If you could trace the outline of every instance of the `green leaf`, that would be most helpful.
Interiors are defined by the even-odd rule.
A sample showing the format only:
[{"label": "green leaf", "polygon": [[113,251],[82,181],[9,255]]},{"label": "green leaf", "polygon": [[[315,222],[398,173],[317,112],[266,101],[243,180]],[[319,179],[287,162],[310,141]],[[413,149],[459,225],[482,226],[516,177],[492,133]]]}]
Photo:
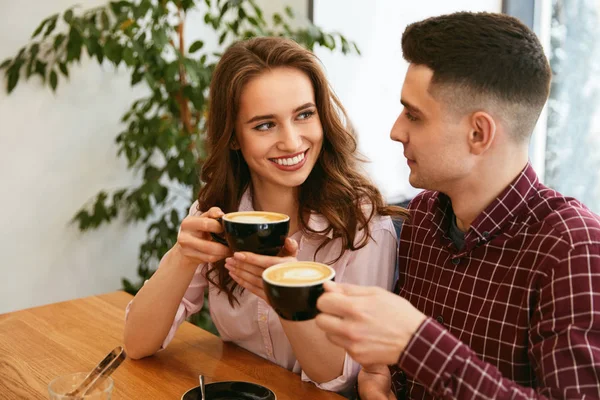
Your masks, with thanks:
[{"label": "green leaf", "polygon": [[134,86],[143,80],[144,74],[138,70],[137,70],[133,72],[131,78],[131,86]]},{"label": "green leaf", "polygon": [[0,70],[1,70],[8,67],[12,62],[12,59],[9,58],[5,60],[0,65]]},{"label": "green leaf", "polygon": [[56,91],[56,89],[58,82],[58,78],[57,74],[53,69],[50,74],[50,85],[53,91]]},{"label": "green leaf", "polygon": [[47,28],[43,36],[45,38],[51,34],[54,30],[56,26],[58,18],[58,14],[54,15],[56,16],[51,17],[47,26]]},{"label": "green leaf", "polygon": [[230,23],[227,24],[230,29],[233,33],[233,34],[237,36],[238,34],[239,24],[239,20],[235,20],[234,22]]},{"label": "green leaf", "polygon": [[204,43],[204,42],[200,40],[196,40],[189,48],[189,53],[193,53],[199,50],[203,47]]},{"label": "green leaf", "polygon": [[86,30],[87,36],[92,37],[96,39],[98,39],[101,37],[101,33],[95,25],[95,23],[90,23],[85,26]]},{"label": "green leaf", "polygon": [[118,16],[122,14],[127,11],[127,9],[132,7],[132,3],[128,1],[113,1],[115,2],[110,2],[109,5],[113,13]]},{"label": "green leaf", "polygon": [[224,31],[220,36],[218,41],[219,45],[222,45],[224,42],[228,33],[229,33],[228,31]]},{"label": "green leaf", "polygon": [[132,66],[135,65],[136,61],[133,50],[131,47],[125,47],[123,51],[123,60],[128,66]]},{"label": "green leaf", "polygon": [[240,6],[238,10],[238,20],[242,20],[246,19],[247,15],[243,7]]},{"label": "green leaf", "polygon": [[7,91],[9,94],[13,91],[17,84],[19,79],[20,73],[20,69],[16,68],[10,68],[8,72],[7,87]]},{"label": "green leaf", "polygon": [[61,34],[56,35],[53,46],[54,50],[57,51],[66,38],[64,34],[61,33]]},{"label": "green leaf", "polygon": [[168,37],[164,29],[157,29],[153,31],[153,38],[155,46],[159,46],[157,47],[162,48],[168,43]]},{"label": "green leaf", "polygon": [[108,15],[104,9],[101,14],[101,17],[102,27],[104,30],[108,30],[110,26],[110,23]]},{"label": "green leaf", "polygon": [[[325,34],[323,38],[324,40],[324,46],[332,50],[335,48],[335,41],[332,35],[328,34]],[[342,40],[342,45],[346,44],[346,48],[347,46],[347,42],[343,41]]]},{"label": "green leaf", "polygon": [[67,50],[67,61],[78,60],[80,59],[81,49],[83,45],[83,39],[80,34],[78,30],[73,26],[72,26],[69,33],[69,36],[66,48]]},{"label": "green leaf", "polygon": [[92,36],[93,37],[86,38],[84,41],[87,51],[90,57],[92,57],[97,54],[97,53],[102,52],[102,48],[99,43],[97,38]]},{"label": "green leaf", "polygon": [[136,285],[132,284],[128,279],[124,278],[122,280],[123,290],[128,293],[135,296],[137,293],[139,289]]},{"label": "green leaf", "polygon": [[59,68],[61,72],[65,77],[69,77],[69,75],[67,67],[65,63],[59,63]]},{"label": "green leaf", "polygon": [[64,13],[63,18],[66,23],[71,24],[71,23],[73,19],[73,13],[72,9],[69,9]]},{"label": "green leaf", "polygon": [[36,28],[31,37],[32,39],[39,35],[41,33],[45,26],[48,22],[50,18],[47,18],[43,20],[37,28]]},{"label": "green leaf", "polygon": [[274,26],[278,26],[281,25],[283,20],[282,19],[281,15],[278,13],[274,13],[272,17]]},{"label": "green leaf", "polygon": [[153,76],[149,73],[148,73],[143,74],[143,75],[148,85],[151,89],[154,89],[156,85],[156,81]]},{"label": "green leaf", "polygon": [[27,79],[29,79],[33,73],[34,71],[35,60],[34,58],[30,58],[28,62],[27,61],[26,74]]},{"label": "green leaf", "polygon": [[195,0],[181,0],[181,3],[180,3],[183,10],[186,11],[194,7],[195,5]]},{"label": "green leaf", "polygon": [[161,175],[161,171],[159,169],[152,165],[148,165],[145,170],[144,173],[144,179],[150,181],[159,179]]},{"label": "green leaf", "polygon": [[39,75],[45,83],[46,75],[46,68],[47,64],[38,60],[36,63],[35,68],[35,73]]},{"label": "green leaf", "polygon": [[88,18],[83,20],[87,22],[87,29],[91,30],[89,31],[94,31],[97,33],[98,31],[96,27],[97,23],[97,13],[93,13],[87,17]]},{"label": "green leaf", "polygon": [[289,6],[286,6],[285,8],[285,12],[290,18],[294,18],[294,13],[293,9]]},{"label": "green leaf", "polygon": [[260,21],[264,22],[264,19],[262,10],[253,0],[251,3],[253,8],[256,15]]},{"label": "green leaf", "polygon": [[145,16],[152,5],[150,1],[146,0],[142,0],[138,6],[133,8],[134,12],[133,15],[136,20],[138,20],[144,17]]},{"label": "green leaf", "polygon": [[118,65],[122,59],[123,50],[119,43],[115,39],[109,38],[106,42],[104,48],[104,53],[107,58],[116,65]]},{"label": "green leaf", "polygon": [[228,1],[224,3],[221,9],[219,15],[218,20],[219,24],[226,12],[229,10],[230,6],[231,3]]},{"label": "green leaf", "polygon": [[178,226],[180,221],[179,220],[179,216],[177,212],[177,210],[173,209],[172,211],[171,209],[171,214],[170,216],[171,222],[173,226]]},{"label": "green leaf", "polygon": [[163,203],[164,203],[168,195],[168,189],[161,185],[156,188],[154,192],[154,196],[158,204]]}]

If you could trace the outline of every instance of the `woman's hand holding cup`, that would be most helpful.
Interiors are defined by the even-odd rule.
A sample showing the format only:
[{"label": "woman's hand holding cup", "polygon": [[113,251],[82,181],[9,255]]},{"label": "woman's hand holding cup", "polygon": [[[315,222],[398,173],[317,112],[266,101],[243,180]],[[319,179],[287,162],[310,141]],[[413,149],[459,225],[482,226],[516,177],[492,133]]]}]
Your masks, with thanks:
[{"label": "woman's hand holding cup", "polygon": [[297,261],[298,242],[290,238],[286,238],[283,248],[278,256],[269,256],[261,255],[249,252],[236,252],[233,256],[226,259],[225,267],[229,270],[231,276],[234,281],[247,290],[266,301],[268,301],[263,287],[262,274],[265,269],[273,265],[288,262]]},{"label": "woman's hand holding cup", "polygon": [[196,267],[200,264],[204,263],[215,262],[231,255],[230,248],[212,240],[211,233],[219,234],[223,231],[222,225],[217,219],[225,214],[217,207],[213,207],[199,216],[188,216],[182,221],[175,248],[186,264]]}]

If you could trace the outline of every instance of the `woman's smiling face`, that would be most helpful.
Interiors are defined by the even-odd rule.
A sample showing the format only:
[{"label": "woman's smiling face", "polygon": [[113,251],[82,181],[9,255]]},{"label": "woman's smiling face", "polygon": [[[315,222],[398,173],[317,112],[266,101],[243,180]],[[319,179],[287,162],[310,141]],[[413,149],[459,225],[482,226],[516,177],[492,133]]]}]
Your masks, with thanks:
[{"label": "woman's smiling face", "polygon": [[239,110],[236,123],[236,138],[245,161],[248,165],[254,187],[268,187],[277,186],[289,188],[301,186],[309,175],[317,161],[323,144],[323,128],[317,110],[312,82],[306,74],[294,68],[282,67],[269,70],[254,78],[247,83],[241,92]]}]

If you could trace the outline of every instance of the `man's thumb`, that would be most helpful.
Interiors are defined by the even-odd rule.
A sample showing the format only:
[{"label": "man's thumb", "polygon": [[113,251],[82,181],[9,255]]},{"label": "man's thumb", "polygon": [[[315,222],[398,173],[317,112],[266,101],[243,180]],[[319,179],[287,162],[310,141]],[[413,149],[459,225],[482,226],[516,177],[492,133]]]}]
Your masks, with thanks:
[{"label": "man's thumb", "polygon": [[324,286],[327,292],[331,292],[340,293],[350,296],[364,296],[372,294],[374,289],[377,289],[373,287],[362,286],[343,283],[325,282]]}]

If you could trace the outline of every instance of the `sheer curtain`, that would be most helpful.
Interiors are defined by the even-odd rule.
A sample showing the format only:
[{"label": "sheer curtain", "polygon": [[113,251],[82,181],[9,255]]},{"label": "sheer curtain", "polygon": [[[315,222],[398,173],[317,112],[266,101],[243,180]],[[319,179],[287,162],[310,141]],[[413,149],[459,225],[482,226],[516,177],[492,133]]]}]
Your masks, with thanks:
[{"label": "sheer curtain", "polygon": [[600,213],[600,0],[553,0],[550,35],[550,60],[553,73],[553,80],[548,107],[545,160],[545,184],[559,191],[565,195],[576,197],[596,213]]}]

